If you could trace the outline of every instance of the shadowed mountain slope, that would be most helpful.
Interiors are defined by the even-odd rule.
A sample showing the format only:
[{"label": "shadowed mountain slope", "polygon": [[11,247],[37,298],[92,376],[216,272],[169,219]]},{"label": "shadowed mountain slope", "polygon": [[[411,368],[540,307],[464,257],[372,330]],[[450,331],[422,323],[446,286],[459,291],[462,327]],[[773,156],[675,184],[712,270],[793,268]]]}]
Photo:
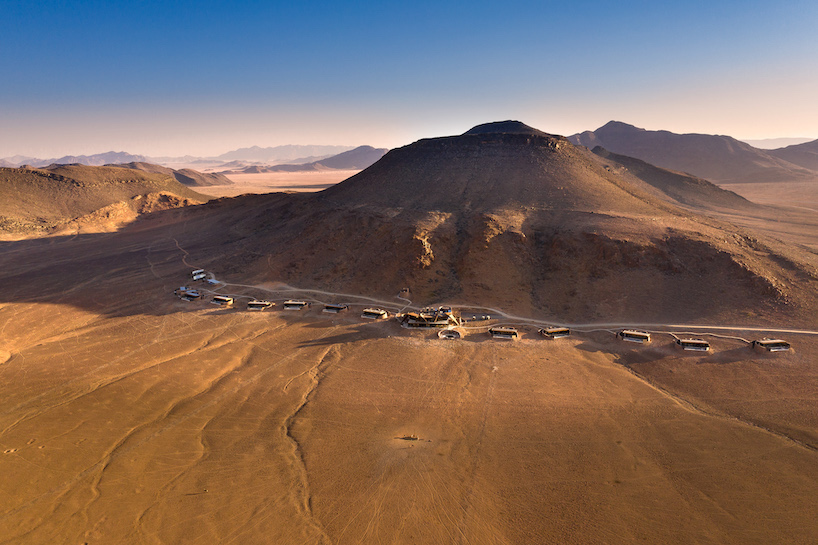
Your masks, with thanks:
[{"label": "shadowed mountain slope", "polygon": [[731,191],[724,190],[709,181],[686,174],[669,171],[631,157],[615,154],[597,145],[592,152],[605,161],[606,168],[615,170],[618,175],[637,185],[639,181],[643,182],[680,204],[702,210],[723,210],[744,211],[758,209],[758,205]]},{"label": "shadowed mountain slope", "polygon": [[571,142],[592,149],[599,145],[615,153],[637,158],[663,168],[689,173],[719,183],[737,183],[818,180],[817,172],[789,162],[766,151],[758,149],[727,136],[695,134],[677,134],[666,131],[650,131],[619,122],[612,121],[595,131],[588,131],[568,137]]},{"label": "shadowed mountain slope", "polygon": [[818,171],[818,140],[813,141],[797,145],[788,146],[780,149],[770,150],[768,153],[773,156],[799,166],[813,170]]},{"label": "shadowed mountain slope", "polygon": [[815,303],[818,255],[769,240],[699,213],[707,205],[753,206],[705,182],[623,159],[635,172],[619,173],[610,161],[555,135],[480,131],[459,136],[422,140],[392,151],[368,169],[321,193],[297,195],[278,194],[218,200],[185,213],[185,245],[194,263],[253,281],[280,280],[299,286],[390,297],[408,285],[415,303],[446,302],[500,307],[566,321],[613,319],[702,319],[718,315],[739,318],[745,313],[801,312]]},{"label": "shadowed mountain slope", "polygon": [[81,165],[63,165],[44,169],[18,168],[12,169],[0,168],[0,230],[23,235],[56,232],[67,229],[91,232],[111,229],[135,218],[137,214],[208,201],[208,197],[197,193],[179,183],[170,176],[117,167],[93,167]]}]

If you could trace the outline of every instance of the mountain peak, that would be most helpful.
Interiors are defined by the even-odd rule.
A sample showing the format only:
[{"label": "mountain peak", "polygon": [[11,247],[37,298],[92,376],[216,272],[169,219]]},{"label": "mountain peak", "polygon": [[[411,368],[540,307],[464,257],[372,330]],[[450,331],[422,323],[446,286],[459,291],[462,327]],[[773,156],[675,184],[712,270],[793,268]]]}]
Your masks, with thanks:
[{"label": "mountain peak", "polygon": [[633,125],[619,121],[611,120],[603,126],[596,130],[598,131],[607,130],[605,131],[619,130],[642,131],[644,133],[645,129],[637,127]]},{"label": "mountain peak", "polygon": [[531,127],[519,121],[509,120],[504,121],[492,122],[475,126],[463,134],[466,135],[489,134],[525,134],[541,136],[549,136],[548,134]]}]

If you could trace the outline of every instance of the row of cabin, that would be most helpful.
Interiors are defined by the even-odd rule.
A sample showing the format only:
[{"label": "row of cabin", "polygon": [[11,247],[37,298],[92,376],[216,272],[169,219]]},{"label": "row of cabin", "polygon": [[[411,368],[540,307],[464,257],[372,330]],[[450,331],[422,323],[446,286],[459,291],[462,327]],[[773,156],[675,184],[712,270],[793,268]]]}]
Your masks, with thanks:
[{"label": "row of cabin", "polygon": [[[771,339],[765,338],[760,340],[755,340],[750,343],[752,348],[760,348],[771,352],[788,351],[791,347],[790,343],[780,339]],[[706,352],[711,349],[710,343],[704,339],[690,338],[684,339],[676,337],[675,344],[684,350]],[[650,342],[650,333],[636,330],[623,330],[618,333],[618,337],[625,341],[640,343],[645,344]]]},{"label": "row of cabin", "polygon": [[[786,351],[790,350],[791,346],[788,342],[778,339],[753,340],[751,344],[752,348],[760,348],[771,352]],[[701,339],[684,339],[676,338],[675,344],[685,350],[706,352],[711,349],[709,341]],[[650,333],[643,331],[626,329],[618,332],[617,336],[624,341],[646,344],[650,342],[651,338]],[[515,339],[519,337],[518,329],[511,327],[503,327],[497,326],[489,329],[489,333],[493,338],[502,339]],[[539,328],[539,333],[546,338],[553,339],[570,336],[570,329],[562,327]]]},{"label": "row of cabin", "polygon": [[[401,326],[411,328],[442,328],[438,337],[448,339],[459,339],[462,335],[451,327],[461,324],[454,315],[451,307],[442,306],[437,308],[429,307],[422,309],[418,312],[410,312],[399,316]],[[751,341],[751,347],[774,352],[787,351],[791,349],[790,343],[780,339],[765,338]],[[646,344],[651,341],[650,332],[625,329],[616,334],[623,341]],[[675,343],[684,350],[706,352],[710,350],[710,343],[702,339],[684,339],[676,338]],[[494,339],[515,339],[520,336],[516,328],[497,326],[489,329],[489,333]],[[546,338],[555,339],[570,336],[570,329],[563,327],[548,327],[539,329],[539,333]],[[199,291],[182,286],[173,292],[185,301],[193,301],[203,298]],[[378,308],[365,308],[360,316],[365,319],[378,320],[388,318],[388,312]],[[305,301],[288,300],[283,303],[284,310],[299,311],[310,308],[313,303]],[[273,302],[262,300],[252,300],[247,305],[247,309],[261,311],[274,306]],[[343,304],[325,304],[322,312],[335,314],[348,310],[350,306]],[[222,306],[232,306],[235,298],[222,295],[215,295],[210,302]],[[191,272],[191,280],[204,280],[208,273],[203,269],[198,269]]]},{"label": "row of cabin", "polygon": [[[501,339],[517,339],[519,336],[517,329],[512,327],[497,326],[489,328],[489,333],[492,338]],[[547,327],[538,330],[539,334],[548,339],[555,339],[567,337],[571,334],[569,328],[561,327]]]}]

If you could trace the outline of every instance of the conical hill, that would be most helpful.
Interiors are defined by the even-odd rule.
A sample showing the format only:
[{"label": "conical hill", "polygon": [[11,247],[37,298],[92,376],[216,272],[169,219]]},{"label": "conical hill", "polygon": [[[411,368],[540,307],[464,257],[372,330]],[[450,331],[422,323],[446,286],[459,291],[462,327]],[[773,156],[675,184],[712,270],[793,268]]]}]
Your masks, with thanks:
[{"label": "conical hill", "polygon": [[390,298],[408,286],[416,304],[446,303],[497,307],[560,321],[585,322],[604,320],[699,320],[776,313],[815,306],[817,258],[704,215],[707,202],[715,199],[720,205],[753,206],[707,182],[576,147],[564,138],[504,122],[480,126],[459,136],[422,140],[392,151],[366,170],[327,190],[316,194],[251,196],[208,204],[184,223],[188,233],[200,227],[203,234],[190,248],[206,264],[224,273],[254,281],[283,281],[296,286]]}]

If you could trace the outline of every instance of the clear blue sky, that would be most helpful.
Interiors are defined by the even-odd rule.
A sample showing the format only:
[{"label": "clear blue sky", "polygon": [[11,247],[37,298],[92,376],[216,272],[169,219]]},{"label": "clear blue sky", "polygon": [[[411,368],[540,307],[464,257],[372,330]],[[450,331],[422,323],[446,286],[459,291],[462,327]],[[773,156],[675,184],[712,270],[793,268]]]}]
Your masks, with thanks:
[{"label": "clear blue sky", "polygon": [[117,150],[154,155],[215,154],[242,146],[296,143],[399,146],[422,137],[461,133],[477,123],[516,118],[549,133],[566,134],[597,128],[613,118],[650,129],[727,134],[741,138],[804,136],[818,138],[818,5],[817,1],[625,1],[371,2],[160,2],[18,1],[0,0],[0,158],[19,154],[43,157]]}]

